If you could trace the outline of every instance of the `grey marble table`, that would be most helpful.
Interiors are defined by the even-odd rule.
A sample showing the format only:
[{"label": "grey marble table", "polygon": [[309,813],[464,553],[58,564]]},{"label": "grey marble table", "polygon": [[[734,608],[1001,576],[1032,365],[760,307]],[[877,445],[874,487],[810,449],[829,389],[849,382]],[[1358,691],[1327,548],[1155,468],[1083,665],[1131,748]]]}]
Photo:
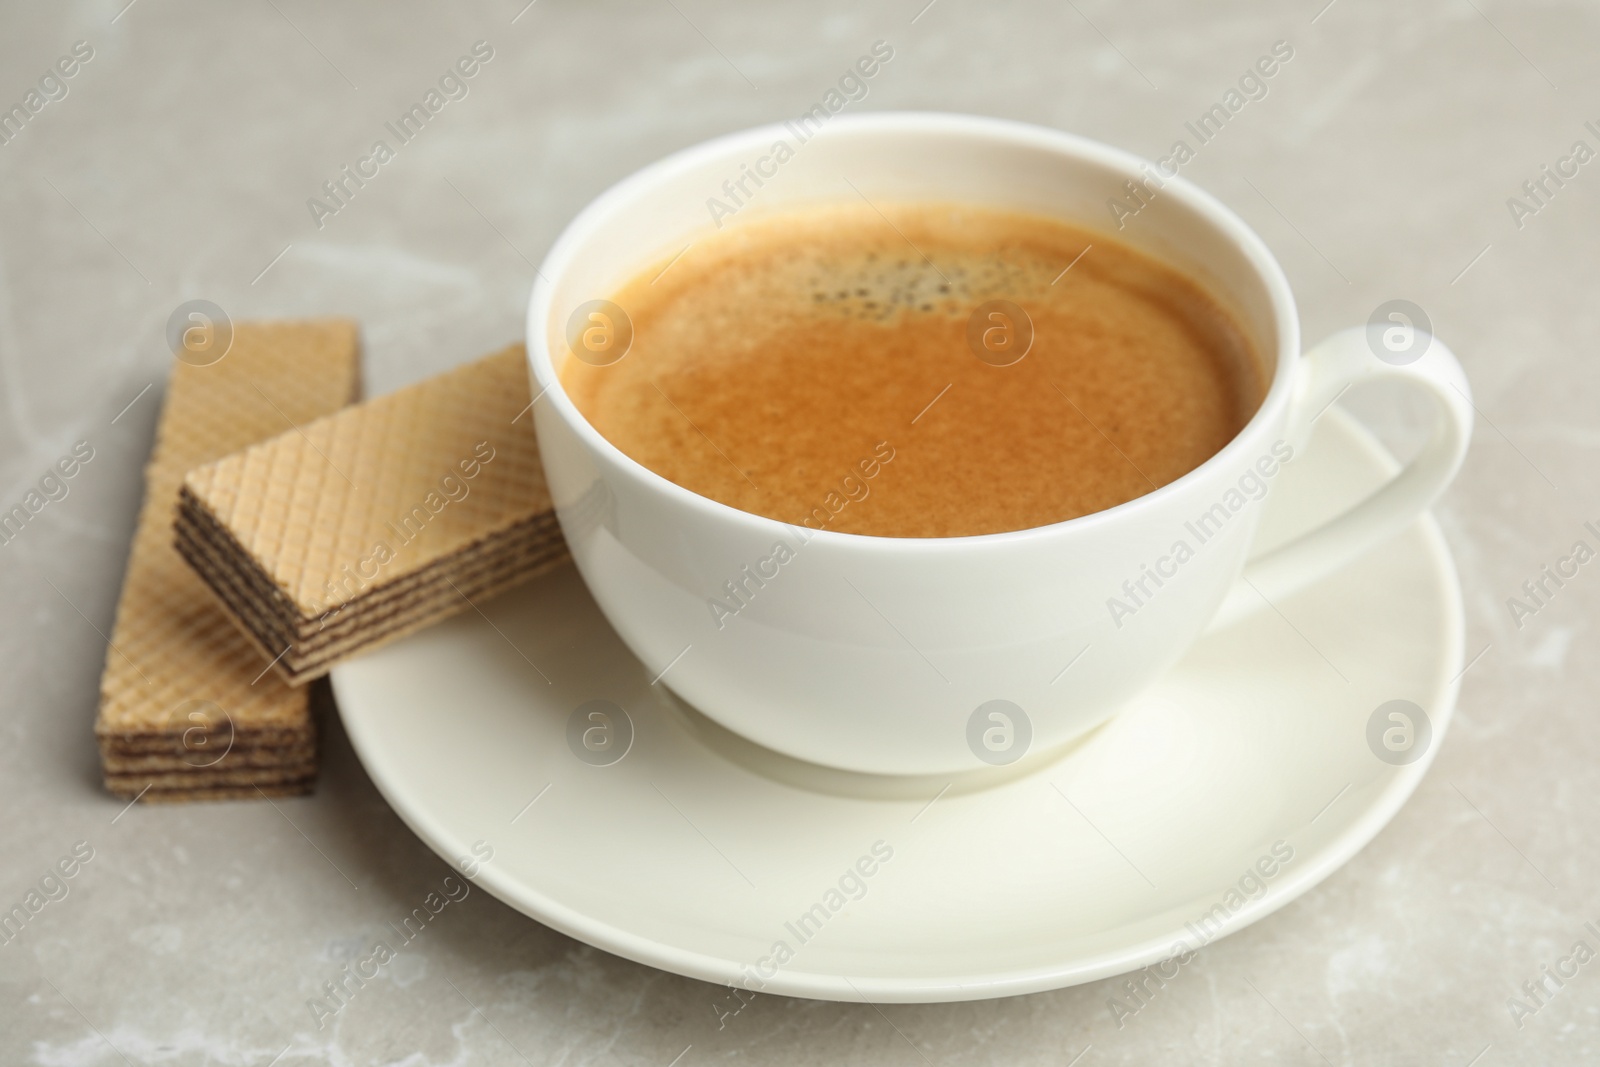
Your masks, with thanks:
[{"label": "grey marble table", "polygon": [[[1574,0],[1354,0],[980,4],[967,0],[787,5],[694,0],[311,4],[303,0],[80,0],[0,8],[0,108],[24,107],[0,142],[0,505],[11,506],[79,439],[96,451],[69,491],[0,552],[0,904],[9,908],[81,840],[94,857],[0,955],[0,1061],[42,1064],[538,1063],[1078,1063],[1579,1064],[1600,1060],[1600,963],[1591,963],[1515,1016],[1507,1002],[1571,951],[1600,913],[1600,779],[1595,646],[1600,567],[1585,567],[1534,615],[1515,618],[1506,602],[1598,520],[1600,309],[1594,295],[1600,216],[1600,11]],[[1482,417],[1464,473],[1438,510],[1464,579],[1469,655],[1458,717],[1429,778],[1391,826],[1345,868],[1289,907],[1211,949],[1137,1017],[1117,1026],[1108,983],[985,1003],[881,1008],[764,997],[719,1030],[715,987],[642,967],[572,941],[475,892],[324,1030],[305,1007],[324,978],[447,870],[382,802],[331,717],[318,793],[304,800],[128,810],[100,789],[91,730],[99,674],[169,356],[162,327],[178,302],[205,296],[241,317],[344,313],[364,322],[368,392],[383,392],[517,339],[535,263],[568,217],[608,184],[655,157],[710,135],[805,112],[875,40],[895,49],[858,108],[945,109],[1006,116],[1079,132],[1157,157],[1279,40],[1294,54],[1185,169],[1259,229],[1291,275],[1309,338],[1360,321],[1392,297],[1418,302],[1468,366]],[[306,204],[478,40],[493,56],[428,126],[332,212]],[[1401,403],[1354,400],[1399,450],[1415,444],[1420,414]]]}]

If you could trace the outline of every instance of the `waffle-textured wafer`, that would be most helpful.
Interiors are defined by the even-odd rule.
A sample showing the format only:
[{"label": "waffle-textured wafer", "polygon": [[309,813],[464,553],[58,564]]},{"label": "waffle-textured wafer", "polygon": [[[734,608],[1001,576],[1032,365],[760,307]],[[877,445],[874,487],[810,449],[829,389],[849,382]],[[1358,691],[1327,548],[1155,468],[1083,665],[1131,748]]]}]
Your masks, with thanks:
[{"label": "waffle-textured wafer", "polygon": [[254,795],[257,783],[277,795],[308,791],[315,778],[315,730],[306,691],[294,689],[264,670],[259,654],[234,627],[172,545],[172,521],[179,488],[187,470],[332,412],[353,400],[359,388],[359,346],[355,324],[342,320],[236,324],[231,348],[221,360],[206,367],[175,361],[145,479],[146,489],[107,654],[95,731],[109,789],[119,795],[171,800]]},{"label": "waffle-textured wafer", "polygon": [[431,624],[564,562],[567,555],[544,480],[529,412],[532,403],[523,347],[515,345],[473,363],[318,420],[191,471],[182,487],[174,535],[177,548],[273,669],[294,685],[320,676],[341,660]]}]

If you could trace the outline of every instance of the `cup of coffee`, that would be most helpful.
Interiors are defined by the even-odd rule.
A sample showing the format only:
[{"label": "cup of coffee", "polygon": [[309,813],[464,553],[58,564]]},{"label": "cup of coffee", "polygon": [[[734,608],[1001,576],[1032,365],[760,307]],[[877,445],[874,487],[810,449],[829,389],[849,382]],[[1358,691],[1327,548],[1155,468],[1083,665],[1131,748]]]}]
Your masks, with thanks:
[{"label": "cup of coffee", "polygon": [[[682,151],[623,180],[580,213],[553,245],[532,291],[527,327],[535,422],[547,477],[576,566],[607,618],[659,683],[720,725],[792,758],[873,775],[958,774],[1049,752],[1104,721],[1203,634],[1324,576],[1411,523],[1452,480],[1467,447],[1473,410],[1464,373],[1444,344],[1420,331],[1374,339],[1365,327],[1338,333],[1302,355],[1295,305],[1283,273],[1261,240],[1231,211],[1193,185],[1127,153],[1066,133],[981,117],[894,112],[754,129]],[[1433,437],[1397,476],[1348,511],[1263,556],[1250,551],[1263,499],[1306,442],[1312,421],[1351,384],[1380,377],[1422,390],[1437,411]]]}]

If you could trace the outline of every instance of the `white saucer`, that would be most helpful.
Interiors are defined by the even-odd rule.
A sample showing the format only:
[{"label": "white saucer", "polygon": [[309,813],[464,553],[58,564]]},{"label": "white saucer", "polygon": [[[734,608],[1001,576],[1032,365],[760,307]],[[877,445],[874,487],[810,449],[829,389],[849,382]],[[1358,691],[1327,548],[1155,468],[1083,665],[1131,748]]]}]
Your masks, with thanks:
[{"label": "white saucer", "polygon": [[[1166,677],[1100,729],[1067,750],[981,780],[891,782],[811,767],[752,746],[678,705],[613,635],[571,567],[333,672],[337,702],[358,756],[390,804],[423,840],[453,863],[494,850],[475,880],[510,905],[570,936],[640,962],[709,981],[798,996],[874,1002],[947,1001],[1026,993],[1089,981],[1153,963],[1262,918],[1320,882],[1376,835],[1415,789],[1447,731],[1461,666],[1462,614],[1454,566],[1435,522],[1430,518],[1330,579],[1198,644]],[[1356,498],[1394,469],[1392,458],[1337,408],[1321,417],[1312,443],[1285,471],[1263,518],[1263,544],[1274,544]],[[622,705],[635,728],[627,755],[607,767],[581,762],[567,744],[569,716],[595,698]],[[1379,759],[1367,739],[1373,711],[1394,698],[1425,708],[1433,733],[1423,757],[1400,767]],[[865,856],[862,896],[847,873]],[[779,966],[777,942],[793,954]]]}]

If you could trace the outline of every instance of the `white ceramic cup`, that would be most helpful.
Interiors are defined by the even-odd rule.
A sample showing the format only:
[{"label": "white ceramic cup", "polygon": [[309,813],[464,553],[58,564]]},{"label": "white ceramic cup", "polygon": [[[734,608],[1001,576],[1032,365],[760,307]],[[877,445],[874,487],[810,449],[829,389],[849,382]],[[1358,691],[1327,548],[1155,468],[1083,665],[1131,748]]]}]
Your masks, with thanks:
[{"label": "white ceramic cup", "polygon": [[[1302,355],[1295,304],[1281,269],[1259,237],[1217,199],[1132,155],[1070,134],[1000,120],[940,114],[882,113],[834,118],[803,142],[792,124],[753,129],[684,150],[623,180],[579,213],[551,248],[532,291],[527,323],[537,433],[547,477],[575,563],[607,619],[659,683],[722,726],[788,756],[847,770],[888,775],[947,774],[1004,764],[1060,746],[1101,722],[1178,658],[1204,632],[1321,577],[1409,525],[1451,481],[1466,451],[1473,413],[1464,372],[1443,343],[1396,320],[1385,348],[1371,328],[1347,329]],[[624,455],[585,421],[559,383],[573,312],[720,225],[739,225],[707,202],[733,206],[725,186],[748,171],[737,214],[767,212],[809,202],[945,200],[1032,211],[1107,232],[1186,271],[1232,309],[1270,367],[1270,387],[1257,413],[1225,448],[1182,478],[1117,507],[1044,527],[980,536],[920,540],[818,532],[736,510],[674,484]],[[1256,559],[1250,553],[1262,496],[1307,437],[1312,420],[1352,384],[1377,377],[1410,384],[1435,401],[1435,432],[1412,463],[1371,497],[1297,540]],[[1128,181],[1141,184],[1147,204],[1118,230],[1108,200],[1128,200]]]}]

